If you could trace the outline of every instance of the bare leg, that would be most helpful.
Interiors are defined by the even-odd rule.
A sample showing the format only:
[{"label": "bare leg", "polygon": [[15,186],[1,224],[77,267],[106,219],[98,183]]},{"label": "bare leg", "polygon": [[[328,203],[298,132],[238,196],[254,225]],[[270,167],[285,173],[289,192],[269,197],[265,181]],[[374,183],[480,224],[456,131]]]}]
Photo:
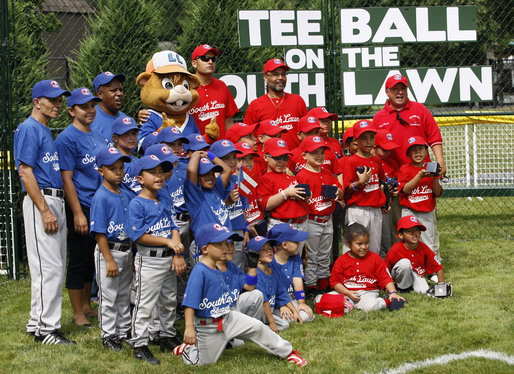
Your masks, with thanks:
[{"label": "bare leg", "polygon": [[90,303],[91,293],[92,283],[84,283],[84,287],[82,290],[82,309],[85,315],[87,316],[94,317],[98,316],[98,311],[92,308]]},{"label": "bare leg", "polygon": [[68,289],[68,293],[73,310],[73,320],[76,325],[90,324],[90,321],[86,317],[83,311],[82,305],[82,297],[83,289]]}]

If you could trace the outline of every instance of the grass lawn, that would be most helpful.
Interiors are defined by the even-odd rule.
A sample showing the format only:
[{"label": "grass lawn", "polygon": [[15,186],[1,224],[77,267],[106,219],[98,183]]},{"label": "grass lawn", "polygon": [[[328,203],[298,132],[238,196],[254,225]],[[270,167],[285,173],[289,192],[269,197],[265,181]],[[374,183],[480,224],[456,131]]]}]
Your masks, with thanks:
[{"label": "grass lawn", "polygon": [[[373,373],[398,367],[405,363],[433,358],[450,353],[459,353],[481,349],[500,352],[514,356],[514,326],[512,317],[514,296],[513,285],[514,242],[510,240],[485,241],[479,240],[469,242],[447,241],[442,243],[442,252],[445,268],[445,277],[454,285],[454,297],[440,300],[414,294],[407,294],[408,303],[404,309],[396,312],[382,311],[367,313],[355,310],[343,318],[329,319],[319,316],[310,324],[296,325],[281,334],[310,362],[308,366],[300,368],[267,354],[253,343],[225,352],[218,363],[206,367],[190,368],[181,359],[160,353],[156,347],[150,348],[161,361],[161,366],[154,367],[135,360],[129,347],[121,353],[110,353],[101,347],[99,327],[85,331],[71,325],[71,306],[65,293],[62,326],[78,344],[72,347],[46,346],[36,344],[24,334],[29,308],[29,280],[0,283],[0,297],[2,304],[0,311],[0,373],[52,373],[65,372],[86,373],[173,372],[224,373],[233,372],[256,373]],[[512,373],[514,368],[504,362],[475,358],[419,369],[413,373]],[[178,321],[179,330],[183,330],[183,321]]]}]

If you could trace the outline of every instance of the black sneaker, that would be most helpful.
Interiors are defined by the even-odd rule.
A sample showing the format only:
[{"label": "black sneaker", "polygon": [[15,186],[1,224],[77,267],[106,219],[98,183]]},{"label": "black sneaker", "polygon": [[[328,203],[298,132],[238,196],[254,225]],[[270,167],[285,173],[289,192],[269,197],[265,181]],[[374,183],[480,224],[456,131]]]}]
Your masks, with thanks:
[{"label": "black sneaker", "polygon": [[118,338],[107,338],[103,339],[103,345],[104,347],[113,351],[119,352],[123,350],[123,346],[121,342]]},{"label": "black sneaker", "polygon": [[71,345],[76,344],[76,342],[68,339],[63,335],[63,333],[58,330],[55,331],[44,335],[35,335],[34,337],[34,341],[43,344],[52,344]]},{"label": "black sneaker", "polygon": [[149,349],[148,346],[144,345],[146,346],[135,347],[134,350],[134,356],[135,358],[146,362],[153,365],[159,365],[160,361],[156,358],[154,357],[152,353]]},{"label": "black sneaker", "polygon": [[173,350],[176,346],[181,344],[181,342],[177,344],[175,337],[162,337],[159,339],[159,343],[161,352],[172,352]]},{"label": "black sneaker", "polygon": [[409,292],[413,291],[413,287],[411,286],[409,287],[404,289],[402,288],[396,287],[398,292],[403,294],[406,293],[411,293]]},{"label": "black sneaker", "polygon": [[149,345],[153,345],[156,346],[160,345],[160,337],[158,333],[155,337],[156,338],[149,338]]}]

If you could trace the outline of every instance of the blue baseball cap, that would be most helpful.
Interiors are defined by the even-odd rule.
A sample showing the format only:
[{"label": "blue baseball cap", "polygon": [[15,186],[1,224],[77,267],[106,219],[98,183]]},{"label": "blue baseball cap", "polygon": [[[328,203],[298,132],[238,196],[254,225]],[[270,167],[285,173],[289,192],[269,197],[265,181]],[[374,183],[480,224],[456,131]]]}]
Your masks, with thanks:
[{"label": "blue baseball cap", "polygon": [[196,231],[195,236],[195,240],[196,244],[200,249],[210,243],[218,243],[228,239],[231,239],[236,241],[239,240],[240,236],[221,224],[215,223],[210,223],[200,226]]},{"label": "blue baseball cap", "polygon": [[199,159],[198,170],[198,175],[204,175],[208,173],[212,170],[216,172],[223,172],[223,168],[222,166],[213,164],[208,158],[203,157]]},{"label": "blue baseball cap", "polygon": [[43,80],[38,82],[33,86],[32,93],[32,100],[40,97],[55,98],[62,95],[66,96],[70,96],[71,94],[69,91],[62,89],[57,81],[53,80]]},{"label": "blue baseball cap", "polygon": [[167,127],[160,130],[157,136],[157,142],[160,143],[171,143],[177,140],[181,140],[183,144],[184,143],[189,143],[189,141],[187,137],[183,135],[181,131],[176,127]]},{"label": "blue baseball cap", "polygon": [[130,157],[126,156],[119,152],[119,150],[113,147],[104,147],[99,150],[96,155],[96,164],[98,168],[104,165],[112,165],[121,158],[125,162],[131,162]]},{"label": "blue baseball cap", "polygon": [[149,156],[144,156],[139,159],[134,162],[136,162],[135,167],[135,171],[136,175],[140,175],[143,170],[147,170],[152,169],[162,164],[163,171],[166,172],[172,170],[173,166],[171,162],[164,160],[159,159],[156,155],[151,155]]},{"label": "blue baseball cap", "polygon": [[176,162],[176,161],[180,159],[181,158],[173,154],[172,150],[166,145],[162,144],[155,144],[148,147],[145,151],[145,155],[147,156],[154,155],[158,157],[159,159],[168,161],[172,163],[172,164]]},{"label": "blue baseball cap", "polygon": [[272,246],[274,246],[278,243],[274,240],[266,237],[261,236],[257,236],[248,241],[246,245],[246,249],[248,250],[252,250],[259,251],[264,245],[264,244],[268,243]]},{"label": "blue baseball cap", "polygon": [[104,71],[106,72],[101,73],[95,77],[93,81],[93,85],[95,92],[98,91],[99,87],[103,85],[109,84],[113,79],[117,79],[121,82],[125,82],[125,75],[120,73],[121,74],[114,74],[108,71]]},{"label": "blue baseball cap", "polygon": [[217,141],[211,145],[210,150],[212,152],[218,157],[223,157],[227,155],[232,152],[235,152],[239,154],[243,154],[240,150],[236,149],[234,145],[231,141],[225,139]]},{"label": "blue baseball cap", "polygon": [[100,101],[102,100],[95,96],[91,92],[88,88],[82,87],[74,89],[71,93],[71,96],[67,99],[67,103],[68,107],[72,107],[75,105],[79,105],[84,104],[92,100],[95,101]]},{"label": "blue baseball cap", "polygon": [[195,133],[187,136],[188,141],[189,139],[189,143],[188,145],[183,147],[184,150],[194,151],[198,151],[203,150],[206,148],[209,148],[209,144],[206,142],[204,137],[200,134]]},{"label": "blue baseball cap", "polygon": [[132,117],[128,116],[118,116],[114,121],[112,127],[112,134],[122,135],[126,133],[131,130],[135,129],[139,130],[139,127],[136,122]]},{"label": "blue baseball cap", "polygon": [[144,153],[146,149],[150,147],[152,145],[157,144],[157,138],[158,132],[152,132],[154,133],[147,134],[143,139],[141,142],[140,147],[143,152]]},{"label": "blue baseball cap", "polygon": [[296,229],[291,225],[287,223],[281,223],[274,226],[268,231],[267,238],[276,241],[276,244],[280,244],[287,241],[301,242],[307,239],[309,235],[309,233],[305,231],[301,231]]}]

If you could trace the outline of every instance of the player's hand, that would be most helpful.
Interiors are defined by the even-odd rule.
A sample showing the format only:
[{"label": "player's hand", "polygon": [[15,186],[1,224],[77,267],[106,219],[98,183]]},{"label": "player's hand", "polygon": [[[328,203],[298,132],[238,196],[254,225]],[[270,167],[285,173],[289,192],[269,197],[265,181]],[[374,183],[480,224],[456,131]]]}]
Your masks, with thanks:
[{"label": "player's hand", "polygon": [[169,239],[167,243],[167,247],[171,249],[178,255],[182,255],[184,251],[184,247],[180,240],[181,239],[174,240],[176,239]]},{"label": "player's hand", "polygon": [[233,189],[229,194],[229,199],[233,202],[231,203],[235,203],[239,200],[240,196],[239,191],[238,189]]},{"label": "player's hand", "polygon": [[304,188],[294,186],[290,186],[284,190],[283,191],[285,195],[288,199],[294,199],[303,200],[304,198]]},{"label": "player's hand", "polygon": [[364,172],[362,173],[356,172],[359,182],[360,183],[363,185],[367,183],[371,177],[372,175],[372,170],[370,167],[366,166],[364,166]]},{"label": "player's hand", "polygon": [[246,247],[246,245],[250,239],[250,235],[249,232],[245,231],[243,235],[243,247]]},{"label": "player's hand", "polygon": [[172,260],[171,269],[171,270],[176,272],[177,275],[181,275],[184,274],[187,268],[184,258],[182,255],[175,255]]},{"label": "player's hand", "polygon": [[398,197],[399,194],[398,187],[393,187],[395,188],[390,188],[390,195],[393,197]]},{"label": "player's hand", "polygon": [[293,313],[293,317],[294,321],[299,323],[303,324],[303,320],[298,312],[298,311],[295,310]]},{"label": "player's hand", "polygon": [[289,321],[294,319],[293,313],[287,306],[283,306],[281,307],[280,308],[280,314],[281,318],[282,318]]},{"label": "player's hand", "polygon": [[150,118],[150,112],[146,109],[143,109],[139,110],[137,115],[139,123],[142,125]]},{"label": "player's hand", "polygon": [[203,150],[201,151],[197,151],[194,153],[198,153],[199,157],[202,158],[208,158],[207,151],[203,151]]},{"label": "player's hand", "polygon": [[107,277],[117,277],[119,274],[119,270],[117,265],[115,261],[111,259],[112,260],[106,260],[106,273]]},{"label": "player's hand", "polygon": [[420,170],[417,174],[417,175],[420,179],[421,178],[425,177],[430,176],[430,172],[429,174],[425,169]]},{"label": "player's hand", "polygon": [[298,306],[298,312],[300,312],[302,310],[307,313],[307,314],[311,319],[313,316],[313,312],[311,308],[305,303],[299,303]]},{"label": "player's hand", "polygon": [[397,293],[394,292],[389,295],[389,300],[394,300],[392,299],[401,300],[405,301],[406,300]]},{"label": "player's hand", "polygon": [[279,334],[278,326],[277,325],[275,321],[273,320],[274,321],[270,321],[269,326],[271,330],[277,334]]},{"label": "player's hand", "polygon": [[74,228],[76,232],[80,235],[87,235],[89,231],[88,227],[88,223],[87,219],[83,213],[81,213],[73,217],[74,221]]},{"label": "player's hand", "polygon": [[47,234],[53,234],[57,233],[59,228],[57,220],[55,216],[52,211],[48,208],[48,209],[42,212],[41,213],[42,220],[44,225],[44,229]]},{"label": "player's hand", "polygon": [[387,206],[389,207],[387,209],[383,208],[381,208],[382,214],[388,214],[391,210],[391,206]]},{"label": "player's hand", "polygon": [[196,333],[194,329],[195,328],[190,328],[186,327],[184,331],[184,335],[183,339],[185,343],[192,345],[194,345],[196,342]]},{"label": "player's hand", "polygon": [[360,297],[356,295],[358,294],[355,292],[350,291],[348,295],[345,295],[356,303],[360,301]]},{"label": "player's hand", "polygon": [[440,168],[439,178],[442,179],[446,176],[447,169],[445,164],[443,160],[442,162],[439,162]]},{"label": "player's hand", "polygon": [[[336,200],[339,200],[340,201],[344,199],[344,190],[343,190],[339,188],[338,189],[336,193]],[[336,186],[335,184],[334,186]]]}]

